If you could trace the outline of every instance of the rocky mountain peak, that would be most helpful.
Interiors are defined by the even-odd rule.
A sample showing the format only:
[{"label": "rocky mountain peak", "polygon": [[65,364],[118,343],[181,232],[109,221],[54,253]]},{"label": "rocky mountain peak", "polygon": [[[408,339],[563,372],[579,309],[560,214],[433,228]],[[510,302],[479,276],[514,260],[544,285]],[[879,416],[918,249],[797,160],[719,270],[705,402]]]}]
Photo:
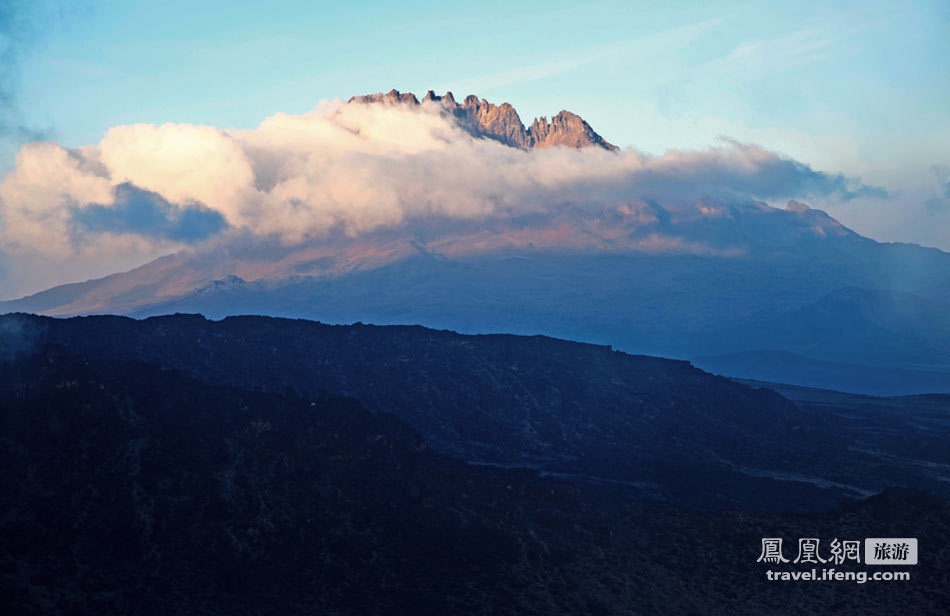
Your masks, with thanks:
[{"label": "rocky mountain peak", "polygon": [[527,131],[530,144],[532,148],[540,148],[556,146],[565,146],[577,148],[595,146],[616,152],[618,148],[605,140],[592,129],[590,125],[579,116],[566,110],[562,110],[548,122],[545,116],[535,120]]},{"label": "rocky mountain peak", "polygon": [[388,93],[377,93],[359,96],[354,96],[349,99],[349,103],[358,103],[371,104],[369,103],[394,105],[397,104],[407,104],[420,105],[419,101],[413,93],[402,93],[395,89],[391,89]]},{"label": "rocky mountain peak", "polygon": [[413,93],[402,93],[394,88],[388,92],[351,97],[350,103],[395,105],[402,104],[413,106],[426,105],[439,105],[445,113],[454,117],[460,126],[474,136],[494,139],[509,146],[527,150],[557,146],[563,146],[575,148],[598,147],[612,151],[619,150],[593,130],[589,124],[576,114],[563,110],[548,122],[546,117],[534,120],[530,128],[526,128],[514,107],[508,102],[496,105],[473,94],[467,95],[461,104],[457,103],[451,91],[441,97],[432,90],[427,91],[421,102]]}]

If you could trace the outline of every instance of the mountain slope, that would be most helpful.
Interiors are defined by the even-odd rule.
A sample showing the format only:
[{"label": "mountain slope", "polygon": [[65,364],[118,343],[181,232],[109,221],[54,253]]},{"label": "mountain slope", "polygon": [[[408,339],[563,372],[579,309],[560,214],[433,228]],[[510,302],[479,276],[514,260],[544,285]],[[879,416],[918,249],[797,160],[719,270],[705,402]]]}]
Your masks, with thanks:
[{"label": "mountain slope", "polygon": [[[370,322],[386,324],[416,323],[468,332],[542,333],[565,338],[609,344],[624,350],[677,357],[701,357],[766,349],[793,353],[820,361],[947,374],[950,343],[946,290],[927,281],[940,279],[945,254],[939,253],[918,269],[921,277],[881,275],[881,271],[909,271],[903,247],[871,245],[855,239],[855,246],[814,259],[793,254],[752,258],[580,250],[568,252],[539,247],[500,249],[482,254],[455,254],[452,247],[394,242],[380,254],[357,246],[297,251],[285,248],[266,251],[257,260],[240,258],[240,252],[184,253],[164,258],[133,271],[0,304],[0,310],[63,314],[113,312],[140,316],[196,311],[217,319],[238,313],[310,318],[335,323]],[[854,372],[831,370],[822,385],[876,393],[877,379],[854,380]],[[794,382],[800,372],[779,362],[768,378]],[[875,263],[866,253],[891,253]]]},{"label": "mountain slope", "polygon": [[[555,294],[578,294],[595,303],[607,297],[613,309],[601,311],[605,320],[638,322],[648,318],[650,329],[696,329],[766,310],[786,310],[806,305],[846,286],[907,292],[942,301],[950,300],[950,255],[941,251],[906,245],[880,244],[849,231],[819,211],[779,210],[755,203],[704,205],[727,214],[703,215],[651,203],[639,203],[604,212],[566,211],[555,215],[527,217],[511,223],[453,223],[431,221],[428,226],[383,231],[354,238],[337,236],[302,246],[245,241],[211,246],[158,259],[132,271],[84,283],[62,286],[23,299],[0,303],[0,311],[26,311],[59,314],[162,312],[162,305],[186,309],[200,288],[206,303],[193,309],[217,315],[252,311],[238,304],[214,306],[207,287],[230,276],[277,292],[267,313],[335,320],[333,303],[352,303],[367,313],[391,306],[406,311],[406,321],[433,325],[424,312],[414,315],[418,302],[442,305],[440,312],[449,319],[467,303],[506,302],[506,285],[523,286],[527,292],[518,303],[552,319],[569,319],[579,307],[576,302],[561,306]],[[278,291],[293,286],[338,288],[324,299],[300,297],[283,312],[271,312],[287,300]],[[357,297],[361,290],[368,294],[391,278],[394,289],[384,291],[374,306]],[[638,348],[605,328],[591,340],[610,342],[631,350]],[[492,322],[498,315],[486,304],[481,331],[502,329]],[[384,317],[355,312],[341,315],[345,323],[360,319],[382,322]],[[564,335],[542,323],[533,328],[528,322],[518,330]],[[445,290],[469,285],[487,298]],[[441,280],[449,271],[456,280]]]},{"label": "mountain slope", "polygon": [[[63,320],[13,315],[0,318],[1,338],[13,352],[47,344],[63,345],[74,352],[102,359],[153,363],[182,370],[211,383],[280,392],[289,388],[310,396],[325,392],[356,397],[372,411],[394,413],[418,431],[433,448],[477,463],[523,466],[594,482],[618,482],[646,496],[682,503],[774,509],[828,507],[840,498],[866,495],[889,485],[911,485],[940,492],[946,489],[939,469],[950,460],[932,459],[934,471],[912,465],[880,470],[875,456],[841,449],[842,427],[834,418],[803,410],[769,390],[754,390],[702,372],[683,362],[623,354],[609,348],[545,338],[501,335],[467,336],[415,327],[329,326],[311,322],[253,317],[230,318],[217,322],[186,315],[135,320],[116,317],[91,317]],[[872,435],[848,429],[847,436],[869,448],[883,448],[896,456],[914,458],[914,449],[947,437],[945,426],[936,425],[881,445]]]},{"label": "mountain slope", "polygon": [[[785,605],[816,614],[831,604],[839,614],[937,613],[946,600],[946,553],[930,548],[945,544],[950,516],[947,502],[909,490],[896,490],[817,516],[698,511],[631,501],[621,485],[599,490],[521,470],[469,466],[423,448],[417,436],[395,417],[369,413],[354,400],[256,392],[213,385],[156,365],[89,359],[52,344],[10,362],[0,359],[0,454],[5,472],[0,477],[0,587],[5,613],[144,614],[583,614],[779,614]],[[890,535],[917,536],[926,555],[897,593],[891,583],[776,584],[765,579],[763,564],[755,562],[761,536],[821,537],[825,546],[833,538]]]}]

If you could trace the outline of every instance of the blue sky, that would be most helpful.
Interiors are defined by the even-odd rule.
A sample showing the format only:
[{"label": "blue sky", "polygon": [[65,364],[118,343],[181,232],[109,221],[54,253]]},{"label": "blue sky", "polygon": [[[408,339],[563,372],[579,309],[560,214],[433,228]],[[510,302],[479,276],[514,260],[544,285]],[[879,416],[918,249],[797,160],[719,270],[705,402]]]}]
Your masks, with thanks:
[{"label": "blue sky", "polygon": [[[842,172],[887,189],[891,197],[819,203],[848,225],[876,239],[911,241],[950,249],[950,78],[950,2],[729,3],[699,2],[413,2],[314,3],[310,2],[93,2],[65,5],[42,0],[26,4],[13,30],[17,62],[3,70],[16,79],[16,120],[69,147],[98,142],[109,127],[124,124],[177,122],[249,129],[277,111],[300,113],[325,100],[393,88],[421,93],[430,88],[512,102],[526,121],[567,108],[579,113],[611,142],[657,154],[671,148],[707,148],[722,136],[761,145],[831,173]],[[8,134],[0,151],[0,172],[10,171],[19,139]]]}]

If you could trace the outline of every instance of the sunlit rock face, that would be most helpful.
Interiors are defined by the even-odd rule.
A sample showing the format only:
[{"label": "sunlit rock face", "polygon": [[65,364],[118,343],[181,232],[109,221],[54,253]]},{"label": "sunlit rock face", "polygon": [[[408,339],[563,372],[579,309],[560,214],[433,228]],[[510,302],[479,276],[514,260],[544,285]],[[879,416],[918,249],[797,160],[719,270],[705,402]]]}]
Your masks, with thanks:
[{"label": "sunlit rock face", "polygon": [[421,101],[412,93],[402,93],[394,89],[388,92],[352,97],[350,103],[426,106],[440,106],[448,114],[456,118],[460,127],[475,136],[491,138],[510,146],[526,149],[534,149],[555,146],[565,146],[577,148],[596,147],[616,152],[618,148],[608,142],[593,130],[590,125],[579,116],[563,109],[549,121],[546,117],[537,118],[526,128],[514,107],[507,102],[497,105],[469,94],[461,104],[457,103],[451,91],[440,97],[430,89]]}]

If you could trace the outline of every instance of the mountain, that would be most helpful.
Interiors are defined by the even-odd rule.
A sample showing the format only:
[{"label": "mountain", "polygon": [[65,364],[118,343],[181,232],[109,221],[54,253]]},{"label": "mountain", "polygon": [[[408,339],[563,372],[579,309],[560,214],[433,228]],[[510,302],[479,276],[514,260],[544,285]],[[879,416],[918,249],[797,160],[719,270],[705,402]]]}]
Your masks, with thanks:
[{"label": "mountain", "polygon": [[[318,387],[346,373],[350,389],[382,399],[408,391],[445,403],[439,346],[451,355],[484,342],[523,372],[523,353],[540,363],[551,349],[587,360],[607,351],[558,341],[460,337],[413,328],[337,328],[268,319],[231,319],[214,325],[194,316],[144,320],[94,318],[63,321],[10,316],[0,321],[0,457],[4,470],[0,477],[0,589],[5,613],[146,614],[581,614],[747,614],[804,612],[845,614],[940,613],[947,600],[946,538],[950,535],[950,501],[909,489],[894,489],[817,514],[701,510],[639,500],[635,490],[620,483],[598,484],[524,469],[469,464],[434,450],[400,418],[331,391],[309,396],[285,386],[299,377],[285,371],[293,344],[323,356],[308,367]],[[766,564],[756,562],[763,537],[785,537],[785,556],[793,558],[796,537],[819,537],[822,555],[834,539],[859,539],[865,536],[916,536],[921,547],[920,565],[887,569],[911,572],[910,580],[897,582],[776,583],[765,578]],[[361,347],[385,351],[385,337],[396,338],[410,366],[433,354],[424,370],[395,372],[401,388],[379,381],[394,368],[385,352],[359,376],[347,358]],[[490,415],[498,405],[531,405],[528,393],[501,387],[496,373],[494,395],[488,397],[484,380],[466,382],[484,401],[477,414]],[[654,377],[675,378],[685,365],[643,359],[656,365],[636,386]],[[84,348],[103,355],[151,356],[154,362],[99,358],[76,351]],[[703,384],[755,396],[752,390],[709,377]],[[597,419],[595,406],[571,410],[585,417],[582,430]],[[837,570],[872,574],[875,569],[844,562]],[[807,572],[813,565],[787,563],[782,570]],[[221,375],[230,375],[240,387],[220,384]],[[342,370],[326,359],[336,356],[348,366]],[[557,375],[568,384],[575,376],[566,371]],[[180,371],[167,361],[192,365]],[[246,360],[249,372],[233,371]]]},{"label": "mountain", "polygon": [[[467,332],[538,333],[611,345],[627,351],[686,358],[764,350],[792,353],[824,362],[949,374],[950,329],[945,322],[950,296],[950,255],[937,250],[897,244],[880,244],[834,225],[825,215],[767,208],[752,204],[729,207],[732,222],[676,219],[679,212],[648,203],[632,214],[616,211],[594,216],[569,213],[526,221],[519,227],[463,226],[427,233],[385,232],[358,238],[337,238],[306,246],[236,244],[177,253],[126,273],[55,289],[0,305],[0,311],[23,311],[60,315],[108,312],[144,316],[176,312],[198,312],[217,318],[239,313],[311,318],[333,323],[371,322],[383,324],[415,323]],[[849,370],[828,373],[823,385],[878,393],[874,377],[856,383]],[[800,371],[779,363],[769,378],[796,382]],[[813,233],[815,218],[840,235]],[[656,220],[646,225],[631,221],[648,213]]]},{"label": "mountain", "polygon": [[[111,313],[140,317],[178,312],[199,313],[214,318],[250,313],[336,323],[418,324],[470,333],[538,334],[609,345],[628,352],[689,359],[754,352],[789,353],[819,362],[829,371],[820,385],[870,393],[914,393],[927,389],[882,390],[875,370],[925,374],[919,386],[950,376],[950,253],[914,245],[876,242],[849,229],[827,213],[794,200],[776,208],[734,189],[748,171],[733,179],[721,160],[698,163],[702,190],[681,191],[680,169],[693,164],[675,153],[652,166],[651,159],[627,150],[618,152],[577,116],[564,112],[525,127],[513,107],[470,96],[459,104],[450,93],[423,97],[393,91],[354,98],[341,108],[339,123],[319,128],[338,132],[366,147],[341,162],[341,171],[370,159],[374,164],[350,180],[406,172],[411,181],[365,205],[367,216],[388,215],[391,198],[410,200],[413,214],[386,225],[355,230],[337,225],[318,235],[283,237],[238,230],[124,272],[0,303],[0,313],[23,311],[58,316]],[[438,124],[416,166],[402,166],[409,153],[382,155],[396,145],[358,142],[361,128],[386,132],[372,121],[381,110],[390,110],[387,138],[412,142],[413,136],[398,132],[414,119]],[[483,190],[494,214],[455,216],[438,204],[464,208],[469,191]],[[801,368],[778,360],[769,374],[737,374],[808,384]],[[464,166],[490,164],[499,187],[466,178]],[[283,174],[263,163],[259,184],[278,185]],[[580,185],[560,184],[546,174],[576,174],[582,169]],[[802,166],[777,159],[778,175],[800,173]],[[741,153],[747,166],[767,155],[759,150]],[[282,136],[301,129],[299,123],[277,124]],[[431,176],[450,169],[445,187]],[[285,187],[294,195],[310,180]],[[344,198],[342,211],[358,209]],[[480,155],[456,157],[456,150]]]},{"label": "mountain", "polygon": [[476,137],[487,137],[513,147],[524,149],[537,149],[555,146],[566,146],[576,148],[597,147],[612,151],[619,149],[599,136],[580,116],[565,110],[561,111],[549,121],[544,117],[535,119],[529,127],[525,127],[513,106],[508,103],[496,105],[474,95],[467,96],[461,104],[457,103],[451,91],[440,97],[430,89],[421,102],[411,93],[401,93],[393,88],[390,92],[351,97],[349,103],[420,106],[436,106],[455,119],[461,127]]},{"label": "mountain", "polygon": [[[642,496],[685,505],[752,508],[765,510],[826,509],[841,499],[865,496],[890,486],[912,486],[950,496],[942,469],[949,461],[942,446],[948,436],[944,422],[929,415],[914,415],[915,429],[900,428],[900,439],[885,428],[871,432],[816,410],[805,410],[767,389],[753,389],[701,371],[684,362],[621,353],[606,347],[545,338],[502,335],[468,336],[416,327],[332,326],[307,321],[237,316],[214,322],[191,314],[137,320],[119,317],[57,319],[12,315],[0,318],[0,330],[6,356],[55,345],[97,360],[142,362],[182,371],[210,384],[273,392],[296,391],[308,397],[332,393],[354,397],[374,413],[392,413],[418,431],[432,448],[472,463],[533,468],[551,475],[602,485],[619,485]],[[902,461],[880,469],[880,455]],[[844,438],[853,444],[853,449],[839,447]]]}]

